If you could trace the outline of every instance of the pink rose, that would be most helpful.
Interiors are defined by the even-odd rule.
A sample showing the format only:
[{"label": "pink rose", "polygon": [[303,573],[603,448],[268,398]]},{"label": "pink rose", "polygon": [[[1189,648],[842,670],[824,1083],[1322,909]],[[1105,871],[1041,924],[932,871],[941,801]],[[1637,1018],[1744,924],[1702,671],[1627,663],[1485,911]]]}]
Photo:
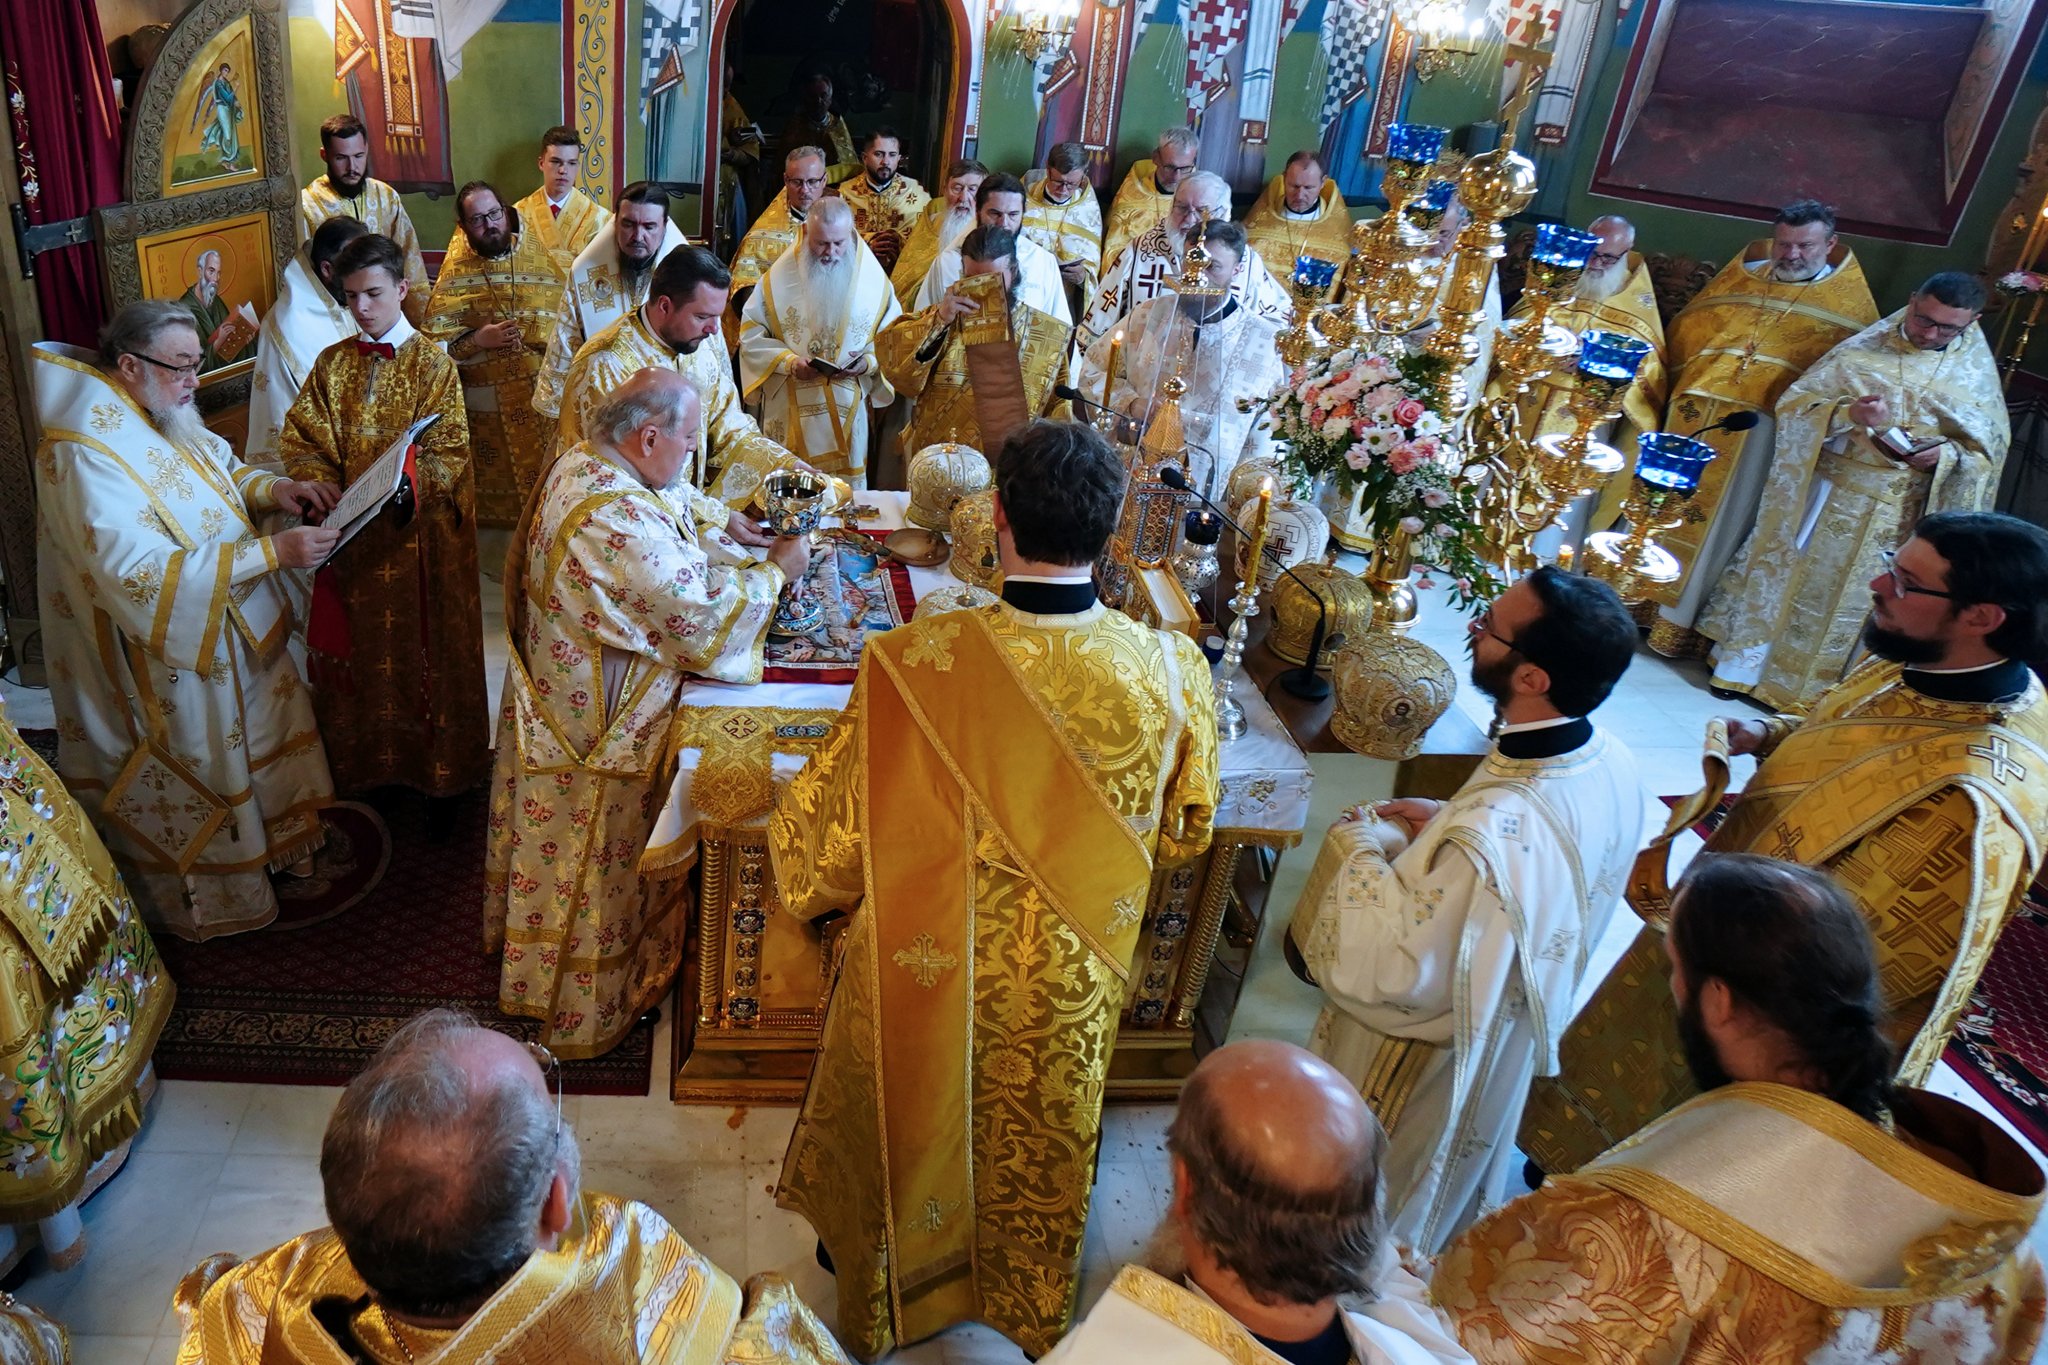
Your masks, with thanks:
[{"label": "pink rose", "polygon": [[1371,458],[1369,450],[1362,446],[1353,446],[1345,452],[1344,459],[1351,469],[1362,471],[1368,467]]},{"label": "pink rose", "polygon": [[1409,397],[1401,400],[1394,406],[1393,413],[1394,419],[1404,427],[1412,427],[1415,423],[1427,410],[1424,404],[1415,398]]},{"label": "pink rose", "polygon": [[1387,459],[1390,468],[1398,475],[1407,475],[1424,463],[1424,458],[1416,451],[1416,443],[1410,442],[1395,446],[1388,454]]}]

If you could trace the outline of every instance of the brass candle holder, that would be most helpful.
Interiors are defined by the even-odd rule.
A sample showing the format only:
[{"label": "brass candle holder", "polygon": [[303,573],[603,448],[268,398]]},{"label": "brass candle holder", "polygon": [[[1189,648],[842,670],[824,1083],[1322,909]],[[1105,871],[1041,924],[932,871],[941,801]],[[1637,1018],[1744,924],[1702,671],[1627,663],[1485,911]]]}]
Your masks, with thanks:
[{"label": "brass candle holder", "polygon": [[1328,355],[1332,345],[1318,328],[1317,319],[1337,270],[1335,263],[1304,255],[1297,258],[1290,281],[1295,321],[1276,340],[1276,351],[1290,373]]},{"label": "brass candle holder", "polygon": [[1381,187],[1390,207],[1378,220],[1356,224],[1351,231],[1351,257],[1344,269],[1342,300],[1319,309],[1315,325],[1334,346],[1365,345],[1372,337],[1405,334],[1425,319],[1440,284],[1442,262],[1429,254],[1435,238],[1435,226],[1446,206],[1448,190],[1432,195],[1432,178],[1443,151],[1447,129],[1406,123],[1391,126]]},{"label": "brass candle holder", "polygon": [[1656,536],[1704,516],[1692,503],[1702,469],[1717,453],[1703,441],[1670,433],[1649,433],[1642,436],[1633,487],[1623,511],[1630,528],[1625,532],[1599,532],[1587,537],[1584,559],[1588,573],[1612,584],[1625,600],[1641,600],[1650,587],[1675,582],[1684,572],[1679,560],[1655,541]]}]

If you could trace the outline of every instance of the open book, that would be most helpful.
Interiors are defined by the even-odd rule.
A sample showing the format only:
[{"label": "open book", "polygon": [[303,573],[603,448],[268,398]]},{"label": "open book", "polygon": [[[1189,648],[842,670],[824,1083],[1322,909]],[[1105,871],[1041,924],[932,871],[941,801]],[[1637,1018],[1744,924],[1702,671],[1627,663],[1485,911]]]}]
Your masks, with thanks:
[{"label": "open book", "polygon": [[362,474],[349,482],[336,505],[328,514],[323,524],[341,531],[333,553],[338,552],[380,512],[398,490],[406,470],[408,452],[420,434],[439,419],[439,414],[431,414],[412,425]]},{"label": "open book", "polygon": [[1896,425],[1882,430],[1872,430],[1870,438],[1880,451],[1895,460],[1903,461],[1944,444],[1946,438],[1937,435],[1924,440],[1913,436]]},{"label": "open book", "polygon": [[232,361],[257,336],[259,328],[257,317],[249,301],[245,301],[227,317],[208,339],[208,344],[222,362]]}]

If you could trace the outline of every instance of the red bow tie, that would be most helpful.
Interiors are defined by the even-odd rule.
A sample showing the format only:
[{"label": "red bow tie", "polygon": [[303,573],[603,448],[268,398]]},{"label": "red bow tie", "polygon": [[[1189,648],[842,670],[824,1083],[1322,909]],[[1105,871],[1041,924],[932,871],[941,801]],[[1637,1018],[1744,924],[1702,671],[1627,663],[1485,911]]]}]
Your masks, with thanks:
[{"label": "red bow tie", "polygon": [[380,357],[387,360],[395,357],[395,347],[387,342],[377,342],[356,338],[354,344],[358,354]]}]

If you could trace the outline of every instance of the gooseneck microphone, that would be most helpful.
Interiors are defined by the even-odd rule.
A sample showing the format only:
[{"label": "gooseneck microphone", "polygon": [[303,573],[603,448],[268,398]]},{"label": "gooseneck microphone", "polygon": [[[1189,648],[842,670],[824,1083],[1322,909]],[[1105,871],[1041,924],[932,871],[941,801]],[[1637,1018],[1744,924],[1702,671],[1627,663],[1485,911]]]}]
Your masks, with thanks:
[{"label": "gooseneck microphone", "polygon": [[1700,428],[1689,434],[1690,439],[1696,439],[1710,432],[1718,430],[1726,430],[1732,432],[1741,432],[1749,430],[1757,426],[1761,419],[1759,412],[1745,409],[1732,413],[1716,422]]}]

